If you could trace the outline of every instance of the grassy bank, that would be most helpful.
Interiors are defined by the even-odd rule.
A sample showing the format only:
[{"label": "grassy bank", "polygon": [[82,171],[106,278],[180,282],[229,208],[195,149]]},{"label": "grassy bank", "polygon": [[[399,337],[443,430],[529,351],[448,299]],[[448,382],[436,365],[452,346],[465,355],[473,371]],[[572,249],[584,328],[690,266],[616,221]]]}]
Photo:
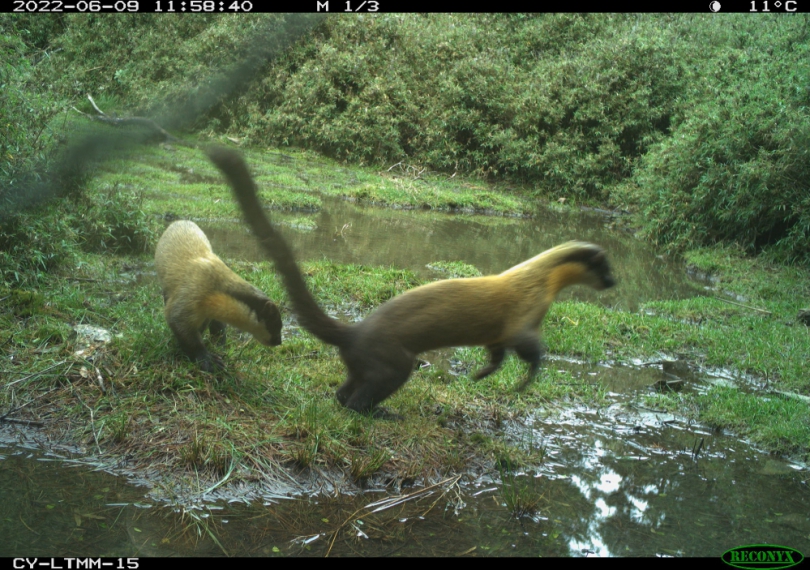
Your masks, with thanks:
[{"label": "grassy bank", "polygon": [[[514,391],[526,367],[512,356],[498,374],[476,383],[467,374],[486,364],[486,352],[478,347],[449,351],[454,365],[421,367],[387,405],[406,418],[400,422],[374,420],[342,409],[333,396],[346,374],[337,352],[292,325],[286,295],[270,263],[227,260],[234,269],[285,307],[284,344],[269,350],[232,330],[221,354],[229,369],[218,376],[203,374],[181,354],[165,322],[151,254],[167,213],[193,218],[239,219],[228,190],[198,150],[181,147],[146,150],[130,161],[104,163],[92,179],[84,202],[67,202],[40,220],[48,227],[65,224],[57,262],[20,280],[5,272],[0,293],[0,342],[4,355],[0,375],[9,380],[0,392],[0,413],[9,419],[39,422],[52,437],[78,441],[91,451],[130,458],[132,465],[165,467],[167,473],[205,473],[214,479],[247,480],[278,474],[280,467],[334,469],[361,483],[373,476],[386,480],[409,481],[466,470],[495,471],[497,466],[538,464],[544,460],[542,445],[509,440],[500,429],[505,421],[539,409],[546,413],[578,403],[595,408],[606,402],[605,388],[549,366],[525,394]],[[722,367],[744,375],[735,385],[665,394],[642,390],[637,397],[641,403],[734,431],[771,450],[806,458],[810,447],[810,408],[806,401],[782,394],[810,395],[810,381],[804,372],[810,351],[810,331],[794,319],[810,293],[808,272],[747,259],[737,250],[718,248],[691,252],[686,259],[699,270],[715,275],[714,289],[709,296],[648,303],[635,313],[576,302],[555,303],[544,324],[544,338],[552,354],[593,362],[626,363],[677,356],[697,367]],[[307,211],[321,207],[321,195],[339,195],[399,206],[457,209],[465,195],[465,208],[518,216],[529,210],[528,200],[472,181],[409,177],[387,171],[348,169],[307,153],[248,152],[269,208]],[[395,268],[348,266],[322,261],[302,264],[316,298],[330,310],[360,315],[424,280],[411,272]],[[98,326],[112,333],[111,342],[87,341],[72,332],[77,324]],[[368,199],[363,188],[383,189]],[[104,205],[90,213],[82,204]]]}]

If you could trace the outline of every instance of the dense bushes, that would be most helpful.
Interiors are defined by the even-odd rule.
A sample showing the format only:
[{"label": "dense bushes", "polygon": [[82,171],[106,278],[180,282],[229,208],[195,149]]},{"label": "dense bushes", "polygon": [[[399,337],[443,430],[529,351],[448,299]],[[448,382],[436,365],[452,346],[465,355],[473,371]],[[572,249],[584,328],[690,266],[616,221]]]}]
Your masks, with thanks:
[{"label": "dense bushes", "polygon": [[[671,133],[647,154],[628,187],[627,202],[641,207],[646,234],[673,250],[723,241],[737,243],[750,253],[766,250],[771,256],[784,261],[810,262],[810,74],[807,20],[797,19],[757,22],[736,19],[738,35],[727,39],[706,62],[702,81],[691,81],[683,99],[690,104],[681,107]],[[716,24],[703,28],[704,37],[729,32]]]},{"label": "dense bushes", "polygon": [[83,210],[80,216],[82,227],[82,245],[85,250],[98,252],[131,253],[143,253],[148,251],[154,242],[155,236],[146,214],[141,210],[142,196],[116,186],[107,188],[92,198],[87,208]]},{"label": "dense bushes", "polygon": [[59,205],[52,203],[35,211],[21,213],[4,221],[0,226],[0,286],[19,285],[31,285],[59,265],[70,261],[74,252],[77,239],[75,217]]},{"label": "dense bushes", "polygon": [[[673,250],[721,241],[736,242],[750,252],[766,251],[782,260],[810,261],[810,216],[806,152],[810,128],[808,117],[808,15],[695,15],[509,14],[350,15],[330,17],[273,63],[249,68],[252,81],[244,85],[217,70],[232,69],[251,54],[257,31],[265,30],[267,43],[287,28],[281,16],[218,17],[174,15],[84,15],[56,18],[35,26],[33,19],[0,19],[0,46],[21,64],[3,68],[0,79],[17,78],[3,94],[6,109],[0,109],[3,151],[0,165],[8,175],[10,155],[26,155],[9,151],[8,140],[41,145],[49,136],[21,137],[20,132],[48,133],[49,104],[33,85],[48,85],[50,98],[72,104],[86,93],[105,96],[134,112],[174,119],[192,109],[196,129],[233,134],[253,144],[302,145],[351,162],[381,164],[405,160],[448,172],[457,170],[529,183],[541,194],[638,210],[646,235]],[[40,112],[16,133],[7,118],[24,117],[24,106]],[[33,67],[21,55],[47,46],[52,50]],[[27,47],[9,29],[27,24]],[[28,92],[13,89],[28,82]]]},{"label": "dense bushes", "polygon": [[148,251],[155,239],[154,227],[157,221],[151,220],[139,209],[140,197],[119,188],[110,188],[91,196],[73,195],[6,218],[0,225],[0,286],[32,285],[45,275],[61,266],[70,267],[78,247],[92,252],[141,253]]},{"label": "dense bushes", "polygon": [[332,19],[318,37],[288,54],[248,99],[267,111],[263,114],[242,112],[235,121],[257,141],[313,147],[335,157],[360,162],[396,161],[409,157],[437,169],[471,171],[529,181],[552,193],[606,201],[611,186],[630,175],[634,164],[650,144],[666,133],[682,83],[681,63],[661,27],[633,16],[544,15],[536,17],[493,15],[460,16],[437,14],[423,17],[396,15],[371,18]]},{"label": "dense bushes", "polygon": [[[25,14],[26,18],[12,18],[7,14],[0,14],[0,201],[5,194],[4,190],[36,169],[36,165],[43,162],[49,148],[53,146],[56,133],[51,127],[50,122],[61,109],[53,97],[41,90],[29,89],[28,84],[35,68],[32,62],[34,51],[32,46],[47,36],[48,30],[59,29],[58,20],[50,15],[42,15],[38,21]],[[33,32],[24,26],[27,21],[37,25]]]}]

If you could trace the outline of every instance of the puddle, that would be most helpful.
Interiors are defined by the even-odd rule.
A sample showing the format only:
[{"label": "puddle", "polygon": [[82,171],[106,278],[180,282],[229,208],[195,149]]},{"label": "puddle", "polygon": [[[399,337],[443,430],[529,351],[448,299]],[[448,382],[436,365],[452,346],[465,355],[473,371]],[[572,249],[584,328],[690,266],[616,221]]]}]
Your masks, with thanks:
[{"label": "puddle", "polygon": [[[418,211],[405,211],[363,206],[343,200],[323,197],[323,210],[313,213],[269,212],[274,220],[280,223],[280,231],[301,260],[326,259],[340,263],[393,266],[412,270],[426,278],[435,279],[445,277],[425,267],[434,261],[461,261],[475,266],[484,274],[498,273],[565,241],[574,239],[598,243],[607,249],[614,274],[618,279],[618,287],[597,293],[586,287],[573,287],[561,292],[560,299],[576,298],[599,304],[635,311],[641,303],[651,300],[678,299],[702,294],[701,286],[687,276],[683,265],[654,256],[644,244],[628,235],[605,231],[605,218],[599,215],[563,213],[541,210],[534,219],[503,218]],[[215,252],[226,258],[258,261],[268,259],[242,223],[198,221],[197,222],[208,236]],[[285,221],[302,217],[314,220],[315,230],[303,231],[289,227]]]},{"label": "puddle", "polygon": [[[804,473],[754,450],[751,446],[697,425],[690,425],[668,414],[630,407],[628,397],[614,396],[615,403],[601,410],[568,409],[548,422],[540,418],[531,426],[532,440],[542,442],[549,458],[536,477],[561,481],[548,487],[557,491],[549,497],[559,508],[550,507],[549,518],[558,517],[561,533],[565,535],[572,554],[587,552],[599,555],[631,555],[718,556],[731,546],[754,543],[792,544],[806,553],[810,544],[810,494]],[[526,440],[526,428],[521,426],[513,432]],[[568,515],[559,512],[562,503],[569,505]]]}]

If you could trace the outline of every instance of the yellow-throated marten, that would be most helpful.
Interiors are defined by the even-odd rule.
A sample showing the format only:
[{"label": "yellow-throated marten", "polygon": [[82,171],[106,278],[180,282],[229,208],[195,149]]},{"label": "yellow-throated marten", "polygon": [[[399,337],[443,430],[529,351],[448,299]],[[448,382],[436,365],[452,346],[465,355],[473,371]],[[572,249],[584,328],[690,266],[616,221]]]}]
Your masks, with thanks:
[{"label": "yellow-throated marten", "polygon": [[205,371],[212,371],[212,364],[223,366],[219,358],[207,353],[200,333],[207,325],[212,335],[220,344],[224,343],[225,323],[250,333],[263,345],[273,346],[281,344],[281,320],[278,308],[266,295],[233,272],[212,250],[210,243],[203,231],[192,221],[175,221],[167,228],[158,242],[155,254],[155,263],[165,302],[164,314],[183,351]]},{"label": "yellow-throated marten", "polygon": [[497,371],[508,349],[513,349],[529,366],[528,378],[521,385],[526,386],[537,371],[542,354],[538,328],[557,293],[566,286],[582,283],[599,290],[613,286],[614,282],[605,253],[599,246],[582,242],[569,242],[553,248],[498,275],[438,281],[413,289],[385,302],[361,322],[346,324],[327,316],[314,300],[303,279],[290,248],[265,217],[257,198],[255,185],[242,158],[235,152],[222,148],[208,150],[209,157],[225,174],[236,195],[246,219],[281,273],[300,323],[321,341],[338,346],[349,375],[336,394],[340,403],[358,412],[374,412],[377,405],[393,393],[407,381],[414,367],[416,355],[427,350],[453,346],[483,345],[490,351],[490,363],[474,376],[479,379]]}]

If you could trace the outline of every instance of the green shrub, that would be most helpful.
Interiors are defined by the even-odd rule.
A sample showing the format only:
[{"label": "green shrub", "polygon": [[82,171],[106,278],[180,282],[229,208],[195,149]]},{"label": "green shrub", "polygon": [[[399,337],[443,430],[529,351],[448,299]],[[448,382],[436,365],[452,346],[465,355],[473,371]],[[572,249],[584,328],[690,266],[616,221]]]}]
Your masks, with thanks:
[{"label": "green shrub", "polygon": [[0,222],[0,282],[6,285],[32,284],[61,264],[68,262],[73,258],[77,238],[74,214],[54,204],[36,211],[23,213]]},{"label": "green shrub", "polygon": [[89,208],[79,216],[84,249],[91,252],[140,253],[148,251],[155,237],[147,216],[141,208],[142,196],[130,191],[126,191],[116,185],[108,188],[89,199]]},{"label": "green shrub", "polygon": [[[630,175],[636,159],[666,131],[681,84],[680,62],[665,29],[649,20],[634,31],[639,22],[634,17],[618,16],[543,15],[525,18],[488,14],[469,16],[434,14],[422,17],[396,15],[330,19],[311,43],[300,45],[285,56],[250,97],[267,109],[263,116],[251,116],[249,110],[234,121],[249,132],[255,141],[311,147],[337,158],[360,162],[397,161],[409,156],[436,169],[474,171],[489,175],[506,175],[584,198],[606,199],[606,188]],[[610,23],[612,31],[606,38],[593,33]]]},{"label": "green shrub", "polygon": [[[12,185],[32,177],[25,174],[41,170],[49,148],[54,144],[55,133],[51,126],[52,119],[62,110],[62,106],[46,91],[29,86],[34,67],[31,62],[33,50],[25,42],[26,38],[36,41],[44,41],[43,37],[47,35],[45,26],[40,26],[35,38],[22,24],[27,22],[32,24],[40,20],[27,17],[23,19],[13,17],[9,14],[0,14],[0,204],[5,205]],[[48,15],[41,15],[43,24],[55,21]]]},{"label": "green shrub", "polygon": [[[781,19],[763,29],[739,30],[739,38],[718,50],[706,64],[702,81],[694,81],[686,96],[693,104],[683,110],[674,123],[671,136],[661,141],[645,157],[631,184],[625,188],[625,198],[642,209],[645,231],[653,240],[674,250],[721,242],[737,243],[751,254],[766,250],[772,256],[785,261],[810,262],[810,112],[810,68],[806,63],[810,55],[807,20]],[[747,21],[735,20],[742,27]]]}]

